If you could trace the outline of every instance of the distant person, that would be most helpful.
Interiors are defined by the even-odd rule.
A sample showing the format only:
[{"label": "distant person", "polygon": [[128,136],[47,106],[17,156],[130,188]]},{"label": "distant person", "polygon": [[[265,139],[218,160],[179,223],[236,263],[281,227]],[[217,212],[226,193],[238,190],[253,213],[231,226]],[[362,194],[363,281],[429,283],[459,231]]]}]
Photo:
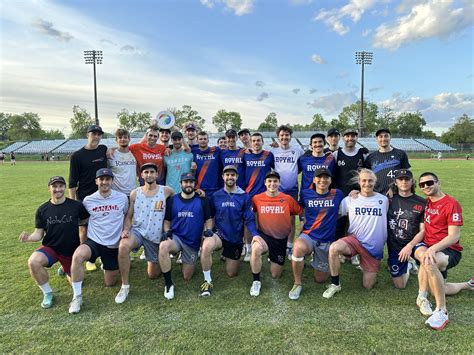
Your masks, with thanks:
[{"label": "distant person", "polygon": [[112,189],[119,191],[129,196],[132,190],[136,188],[137,178],[136,174],[137,166],[136,168],[137,163],[135,158],[129,148],[130,139],[130,135],[128,131],[120,128],[115,133],[115,138],[117,145],[117,149],[113,151],[111,158],[108,159],[108,164],[114,174],[114,178],[112,184]]},{"label": "distant person", "polygon": [[442,159],[442,154],[443,153],[439,152],[437,154],[437,159],[440,160]]},{"label": "distant person", "polygon": [[341,135],[340,134],[339,130],[336,128],[330,128],[327,133],[326,140],[327,144],[328,142],[328,147],[324,148],[324,153],[331,152],[331,153],[336,152],[339,148],[339,143]]},{"label": "distant person", "polygon": [[5,161],[5,154],[4,152],[0,152],[0,161],[3,165]]},{"label": "distant person", "polygon": [[13,166],[17,165],[16,164],[16,156],[15,152],[12,151],[10,154],[11,164]]},{"label": "distant person", "polygon": [[222,150],[227,149],[227,141],[225,136],[223,136],[219,138],[217,142],[218,147]]},{"label": "distant person", "polygon": [[470,160],[470,154],[467,154],[466,156],[466,160]]}]

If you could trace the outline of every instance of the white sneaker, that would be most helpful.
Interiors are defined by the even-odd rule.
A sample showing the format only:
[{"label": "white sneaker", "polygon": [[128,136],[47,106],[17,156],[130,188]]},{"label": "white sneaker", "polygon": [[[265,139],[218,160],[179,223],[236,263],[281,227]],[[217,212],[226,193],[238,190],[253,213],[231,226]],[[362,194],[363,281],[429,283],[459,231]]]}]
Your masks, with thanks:
[{"label": "white sneaker", "polygon": [[244,262],[250,262],[251,257],[251,253],[249,251],[247,254],[247,251],[244,257]]},{"label": "white sneaker", "polygon": [[181,252],[180,252],[177,257],[176,260],[176,264],[181,264],[183,263],[182,259],[182,255]]},{"label": "white sneaker", "polygon": [[246,252],[246,247],[244,243],[241,254],[241,256],[245,256]]},{"label": "white sneaker", "polygon": [[261,286],[261,282],[259,281],[253,281],[250,291],[250,295],[254,297],[258,297],[260,293]]},{"label": "white sneaker", "polygon": [[169,300],[172,300],[174,297],[174,285],[171,285],[171,286],[167,292],[167,288],[165,285],[164,296],[165,298]]},{"label": "white sneaker", "polygon": [[79,313],[81,308],[82,302],[82,295],[81,295],[73,298],[70,304],[69,311],[70,314],[75,314]]},{"label": "white sneaker", "polygon": [[338,285],[330,284],[327,289],[323,294],[323,297],[327,299],[331,298],[335,295],[334,294],[341,291],[341,285]]},{"label": "white sneaker", "polygon": [[123,303],[127,298],[129,293],[130,288],[128,286],[127,288],[121,287],[118,294],[116,295],[115,300],[116,303],[119,304]]},{"label": "white sneaker", "polygon": [[415,260],[413,258],[409,257],[408,261],[409,265],[409,273],[412,275],[417,275],[418,273],[418,267]]},{"label": "white sneaker", "polygon": [[145,251],[142,251],[142,252],[139,258],[141,260],[146,260]]},{"label": "white sneaker", "polygon": [[445,312],[439,309],[438,309],[433,312],[433,314],[426,320],[425,324],[435,330],[441,330],[449,323],[448,314]]},{"label": "white sneaker", "polygon": [[420,311],[422,315],[427,316],[431,316],[433,313],[431,306],[431,304],[427,298],[423,297],[417,297],[416,302],[417,306],[418,306]]},{"label": "white sneaker", "polygon": [[292,300],[298,300],[300,296],[302,289],[302,285],[294,285],[292,289],[290,290],[289,294],[289,298]]},{"label": "white sneaker", "polygon": [[360,266],[360,256],[358,255],[354,255],[356,256],[351,257],[351,264],[354,266]]}]

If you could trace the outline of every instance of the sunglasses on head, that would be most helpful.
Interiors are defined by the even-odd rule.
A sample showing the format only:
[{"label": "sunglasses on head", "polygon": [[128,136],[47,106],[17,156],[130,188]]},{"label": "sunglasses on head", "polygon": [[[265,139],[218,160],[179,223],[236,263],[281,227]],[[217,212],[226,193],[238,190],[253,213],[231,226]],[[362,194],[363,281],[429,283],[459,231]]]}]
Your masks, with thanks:
[{"label": "sunglasses on head", "polygon": [[419,183],[419,187],[423,189],[423,188],[433,186],[436,182],[436,180],[429,180],[427,181],[421,182]]}]

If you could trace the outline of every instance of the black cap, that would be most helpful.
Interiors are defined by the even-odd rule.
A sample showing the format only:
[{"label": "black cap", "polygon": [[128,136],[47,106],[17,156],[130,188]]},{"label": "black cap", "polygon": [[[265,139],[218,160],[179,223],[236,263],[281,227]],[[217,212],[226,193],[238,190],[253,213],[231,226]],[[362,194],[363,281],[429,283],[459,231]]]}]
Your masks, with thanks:
[{"label": "black cap", "polygon": [[171,129],[167,128],[161,128],[160,126],[159,131],[159,132],[164,131],[168,131],[168,133],[171,133]]},{"label": "black cap", "polygon": [[321,138],[324,142],[326,137],[323,133],[317,133],[313,134],[310,138],[310,145],[312,141],[315,138]]},{"label": "black cap", "polygon": [[98,132],[102,134],[104,134],[103,130],[102,129],[99,125],[90,125],[88,128],[87,133],[92,132]]},{"label": "black cap", "polygon": [[358,135],[358,131],[356,129],[352,128],[349,128],[345,130],[344,129],[343,136],[350,134],[353,134]]},{"label": "black cap", "polygon": [[411,171],[407,169],[398,169],[400,170],[396,170],[394,174],[395,178],[408,177],[412,179],[413,177],[413,175]]},{"label": "black cap", "polygon": [[183,134],[182,133],[178,131],[174,131],[171,135],[171,139],[180,138],[182,139],[183,138]]},{"label": "black cap", "polygon": [[232,136],[235,137],[237,136],[237,132],[233,129],[230,129],[225,132],[225,136],[228,137]]},{"label": "black cap", "polygon": [[332,177],[332,175],[330,171],[326,167],[322,167],[317,169],[314,171],[314,177],[318,177],[322,175],[326,175],[330,177]]},{"label": "black cap", "polygon": [[49,186],[57,182],[61,183],[65,185],[66,185],[65,179],[61,176],[54,176],[49,179],[48,186]]},{"label": "black cap", "polygon": [[151,162],[150,162],[143,164],[140,168],[140,172],[143,172],[145,169],[152,168],[157,172],[158,170],[158,168],[156,164]]},{"label": "black cap", "polygon": [[340,137],[340,133],[338,129],[336,128],[330,128],[327,133],[327,136],[335,135],[339,135]]},{"label": "black cap", "polygon": [[280,181],[280,175],[277,171],[273,170],[270,170],[270,171],[266,173],[265,178],[265,180],[270,177],[275,177],[279,179]]},{"label": "black cap", "polygon": [[246,128],[242,128],[244,129],[241,129],[238,133],[239,136],[246,133],[249,134],[250,134],[250,130]]},{"label": "black cap", "polygon": [[197,126],[193,123],[189,123],[185,125],[185,130],[194,129],[192,130],[197,130]]},{"label": "black cap", "polygon": [[234,172],[238,173],[238,170],[236,166],[234,165],[228,165],[223,168],[223,173],[227,172],[228,171],[236,171]]},{"label": "black cap", "polygon": [[376,137],[381,133],[385,132],[391,135],[391,133],[389,129],[387,128],[381,128],[377,130],[375,135]]},{"label": "black cap", "polygon": [[187,181],[189,180],[196,181],[195,175],[189,172],[190,173],[185,173],[181,175],[181,181]]},{"label": "black cap", "polygon": [[103,168],[98,170],[97,170],[96,174],[96,178],[98,178],[102,176],[108,176],[113,178],[114,176],[112,170],[108,168]]}]

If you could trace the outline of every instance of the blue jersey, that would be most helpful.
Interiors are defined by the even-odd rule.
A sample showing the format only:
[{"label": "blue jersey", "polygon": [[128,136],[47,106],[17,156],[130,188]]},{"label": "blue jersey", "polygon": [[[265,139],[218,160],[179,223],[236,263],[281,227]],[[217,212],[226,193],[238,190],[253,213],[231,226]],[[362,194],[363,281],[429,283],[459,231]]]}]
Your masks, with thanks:
[{"label": "blue jersey", "polygon": [[222,168],[228,165],[235,165],[238,171],[238,175],[237,184],[240,188],[245,189],[246,186],[245,181],[245,167],[244,163],[243,158],[245,151],[246,150],[242,148],[235,149],[237,150],[232,150],[228,149],[221,151],[221,164]]},{"label": "blue jersey", "polygon": [[197,165],[196,176],[197,181],[195,186],[205,191],[207,196],[209,197],[222,186],[221,167],[220,156],[221,150],[217,147],[213,146],[203,150],[199,148],[193,148],[192,152]]},{"label": "blue jersey", "polygon": [[268,151],[264,150],[257,154],[252,153],[248,153],[244,154],[245,171],[246,185],[246,192],[252,197],[267,190],[264,183],[265,176],[270,170],[274,168],[274,157],[272,153]]},{"label": "blue jersey", "polygon": [[312,189],[305,189],[301,191],[300,198],[300,202],[305,211],[305,222],[301,232],[307,235],[312,239],[317,240],[324,243],[331,242],[335,240],[336,227],[338,215],[339,207],[344,197],[343,192],[338,189],[331,189],[325,194],[319,194]]},{"label": "blue jersey", "polygon": [[213,194],[211,201],[211,209],[214,213],[215,221],[217,232],[224,240],[234,244],[240,244],[243,242],[244,222],[252,236],[258,235],[256,224],[249,195],[239,187],[236,193],[228,193],[222,188]]},{"label": "blue jersey", "polygon": [[300,190],[306,189],[310,188],[313,182],[314,174],[315,170],[323,167],[327,168],[333,175],[335,167],[335,162],[334,157],[331,153],[327,153],[321,157],[314,157],[311,152],[307,152],[298,159],[298,170],[302,173]]},{"label": "blue jersey", "polygon": [[205,221],[211,218],[211,214],[209,204],[207,198],[202,198],[197,195],[190,199],[186,199],[182,198],[181,193],[168,197],[166,202],[165,219],[166,220],[171,222],[171,229],[172,233],[178,236],[182,242],[194,249],[199,250],[201,243],[201,239],[203,232]]}]

